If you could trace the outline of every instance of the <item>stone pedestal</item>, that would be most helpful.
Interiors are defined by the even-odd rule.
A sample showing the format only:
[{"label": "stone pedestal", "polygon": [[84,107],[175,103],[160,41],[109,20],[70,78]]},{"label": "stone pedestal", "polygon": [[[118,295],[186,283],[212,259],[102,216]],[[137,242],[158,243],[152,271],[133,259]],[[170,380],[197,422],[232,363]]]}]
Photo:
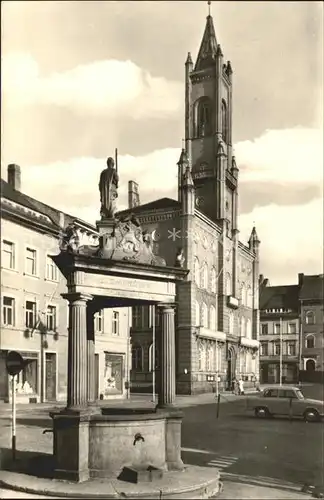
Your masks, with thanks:
[{"label": "stone pedestal", "polygon": [[158,401],[158,407],[168,407],[174,405],[176,393],[175,360],[175,327],[174,308],[169,305],[161,305],[162,313],[162,332],[160,346],[161,350],[160,355],[160,379]]},{"label": "stone pedestal", "polygon": [[53,447],[53,451],[55,463],[55,473],[57,478],[80,482],[85,481],[89,479],[89,423],[90,415],[87,411],[76,413],[78,412],[69,413],[69,410],[62,410],[64,411],[50,414],[53,420],[53,432],[54,438]]},{"label": "stone pedestal", "polygon": [[169,415],[166,421],[166,461],[168,470],[183,470],[184,466],[183,462],[181,458],[181,427],[182,423],[183,413],[179,411],[170,411]]}]

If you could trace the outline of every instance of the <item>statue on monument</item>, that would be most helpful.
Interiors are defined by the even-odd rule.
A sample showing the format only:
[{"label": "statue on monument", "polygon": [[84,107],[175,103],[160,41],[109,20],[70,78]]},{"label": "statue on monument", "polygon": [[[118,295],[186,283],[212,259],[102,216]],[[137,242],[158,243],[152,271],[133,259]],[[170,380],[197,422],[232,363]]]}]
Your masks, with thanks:
[{"label": "statue on monument", "polygon": [[116,210],[116,200],[118,196],[118,185],[119,179],[118,175],[113,158],[109,157],[107,160],[107,168],[102,171],[100,177],[99,186],[101,206],[100,214],[102,218],[106,218],[109,219],[113,218]]}]

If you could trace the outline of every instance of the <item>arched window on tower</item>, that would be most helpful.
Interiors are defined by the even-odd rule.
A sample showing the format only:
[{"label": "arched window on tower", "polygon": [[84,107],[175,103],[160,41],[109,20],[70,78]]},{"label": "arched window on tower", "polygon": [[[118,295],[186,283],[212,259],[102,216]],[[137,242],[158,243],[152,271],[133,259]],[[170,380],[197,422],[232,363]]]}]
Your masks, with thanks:
[{"label": "arched window on tower", "polygon": [[203,98],[198,101],[196,112],[196,133],[198,137],[202,137],[206,136],[211,135],[212,129],[212,120],[211,105],[211,101],[207,98]]},{"label": "arched window on tower", "polygon": [[311,335],[307,335],[306,340],[306,348],[311,349],[315,347],[315,339],[314,335],[310,334]]},{"label": "arched window on tower", "polygon": [[222,129],[222,138],[225,143],[229,142],[228,141],[228,119],[227,106],[225,101],[223,100],[222,99],[221,115],[221,119],[222,119],[221,123]]}]

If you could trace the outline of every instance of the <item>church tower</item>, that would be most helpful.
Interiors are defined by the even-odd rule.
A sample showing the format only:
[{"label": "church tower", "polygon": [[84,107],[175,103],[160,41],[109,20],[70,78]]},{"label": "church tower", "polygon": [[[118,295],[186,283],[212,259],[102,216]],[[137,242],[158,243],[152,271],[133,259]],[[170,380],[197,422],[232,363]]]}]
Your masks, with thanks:
[{"label": "church tower", "polygon": [[185,65],[185,142],[187,154],[192,168],[192,176],[196,193],[196,208],[212,220],[225,226],[229,238],[237,229],[237,197],[238,171],[232,153],[232,68],[229,61],[225,62],[221,47],[217,40],[212,17],[209,12],[197,59],[194,65],[190,52]]}]

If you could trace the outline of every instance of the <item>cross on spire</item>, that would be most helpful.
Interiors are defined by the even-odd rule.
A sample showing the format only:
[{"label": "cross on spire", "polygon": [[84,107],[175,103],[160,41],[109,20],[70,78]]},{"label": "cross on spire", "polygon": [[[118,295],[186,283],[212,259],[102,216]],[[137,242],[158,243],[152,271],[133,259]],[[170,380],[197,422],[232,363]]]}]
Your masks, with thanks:
[{"label": "cross on spire", "polygon": [[182,149],[185,149],[185,139],[182,139]]},{"label": "cross on spire", "polygon": [[208,3],[208,14],[210,17],[211,13],[211,0],[208,0],[207,5]]}]

